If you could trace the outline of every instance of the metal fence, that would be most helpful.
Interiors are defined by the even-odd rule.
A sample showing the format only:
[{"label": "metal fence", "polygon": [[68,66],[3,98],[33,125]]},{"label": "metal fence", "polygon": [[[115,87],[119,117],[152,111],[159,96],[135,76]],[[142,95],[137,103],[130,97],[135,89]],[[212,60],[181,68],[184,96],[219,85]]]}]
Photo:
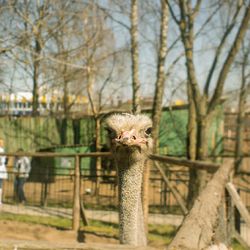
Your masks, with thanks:
[{"label": "metal fence", "polygon": [[[25,195],[27,200],[26,205],[30,206],[59,208],[60,212],[64,208],[68,209],[73,207],[74,186],[75,178],[75,169],[71,166],[66,168],[55,166],[49,166],[43,165],[38,167],[32,164],[32,169],[29,177],[24,185]],[[116,170],[106,171],[105,169],[95,170],[88,169],[81,172],[80,181],[80,197],[86,209],[97,210],[110,210],[117,211],[118,202],[117,193],[118,195],[116,174]],[[159,173],[156,168],[151,168],[151,175],[149,185],[149,200],[150,212],[155,213],[170,213],[168,211],[180,213],[176,201],[165,182]],[[188,173],[184,167],[171,167],[165,166],[165,173],[173,184],[177,187],[184,198],[187,193]],[[9,204],[19,204],[15,196],[14,187],[15,173],[13,171],[13,166],[8,165],[8,179],[3,182],[3,202]],[[34,156],[32,162],[37,162]]]},{"label": "metal fence", "polygon": [[[24,188],[27,201],[24,207],[29,208],[31,214],[42,216],[60,216],[70,218],[74,222],[74,210],[79,200],[84,206],[87,217],[100,220],[104,220],[108,222],[117,222],[118,218],[117,214],[118,206],[116,173],[114,169],[91,169],[91,164],[88,169],[83,163],[89,161],[94,159],[99,155],[107,155],[107,153],[95,154],[96,153],[82,154],[35,153],[28,154],[32,159],[32,170]],[[149,187],[149,210],[151,214],[174,214],[183,215],[182,210],[173,193],[170,187],[171,185],[186,203],[189,175],[188,168],[184,165],[191,162],[183,160],[183,166],[176,166],[174,159],[170,164],[162,163],[161,166],[170,183],[169,187],[163,177],[156,168],[151,167]],[[14,183],[15,175],[13,172],[13,166],[10,159],[8,167],[8,179],[3,182],[3,204],[8,208],[4,211],[18,213],[23,210],[23,206],[19,205],[14,192]],[[245,174],[235,179],[235,183],[242,199],[247,208],[250,209],[250,190],[249,186],[250,180],[250,175]],[[52,163],[57,162],[59,159],[67,165],[61,166]],[[76,184],[79,178],[79,195],[76,196],[77,185]],[[78,164],[80,171],[78,171],[79,175],[77,177],[76,167]],[[82,159],[77,163],[76,156]],[[71,162],[70,166],[68,159],[76,159]],[[244,160],[249,162],[249,157]],[[165,157],[158,157],[158,160]],[[79,220],[78,215],[75,219]],[[26,209],[23,213],[27,213]],[[77,201],[76,197],[80,198]]]}]

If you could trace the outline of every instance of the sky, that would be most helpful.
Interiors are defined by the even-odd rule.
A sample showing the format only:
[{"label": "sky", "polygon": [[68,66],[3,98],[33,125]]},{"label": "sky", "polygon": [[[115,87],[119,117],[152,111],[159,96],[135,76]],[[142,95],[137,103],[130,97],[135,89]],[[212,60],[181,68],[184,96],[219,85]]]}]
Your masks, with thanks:
[{"label": "sky", "polygon": [[[156,64],[157,42],[159,38],[159,19],[160,15],[157,6],[159,6],[159,1],[155,0],[151,6],[147,6],[144,2],[145,11],[139,11],[142,21],[139,26],[140,55],[140,70],[141,94],[144,96],[153,96],[154,90],[154,86],[156,79]],[[218,37],[221,35],[219,27],[223,24],[221,16],[218,16],[197,40],[195,44],[195,57],[194,57],[197,76],[201,89],[206,79],[214,54],[214,48],[218,43]],[[101,5],[111,12],[115,20],[108,19],[107,25],[113,30],[116,49],[128,47],[130,40],[128,28],[130,24],[128,15],[121,14],[118,7],[111,4],[112,2],[105,0],[100,0]],[[182,58],[173,70],[166,82],[165,97],[164,102],[174,99],[186,99],[184,87],[180,87],[180,91],[176,90],[178,86],[184,86],[186,78],[185,60]],[[5,75],[5,82],[18,91],[23,90],[28,91],[32,91],[32,78],[27,76],[19,66],[11,60],[5,59],[5,64],[7,68]],[[131,99],[132,95],[131,80],[131,64],[128,50],[126,54],[127,59],[123,62],[121,74],[120,78],[114,78],[115,84],[122,86],[117,94],[117,98],[127,99]],[[179,54],[183,52],[183,45],[178,41],[177,46],[174,50],[170,51],[167,57],[166,71],[171,63]],[[226,87],[228,89],[233,89],[238,87],[239,79],[240,75],[237,71],[233,71],[228,77]],[[179,35],[178,28],[170,17],[169,25],[168,40],[168,47],[171,43]],[[197,18],[198,21],[195,27],[197,31],[212,10],[207,10],[203,5],[201,13]],[[129,11],[128,4],[124,2],[124,10]],[[217,73],[219,72],[223,59],[217,68]],[[217,75],[213,80],[213,85],[216,83]],[[228,39],[232,42],[233,35]],[[172,97],[174,91],[176,96]],[[121,22],[124,26],[120,25]],[[119,23],[115,21],[116,19]]]}]

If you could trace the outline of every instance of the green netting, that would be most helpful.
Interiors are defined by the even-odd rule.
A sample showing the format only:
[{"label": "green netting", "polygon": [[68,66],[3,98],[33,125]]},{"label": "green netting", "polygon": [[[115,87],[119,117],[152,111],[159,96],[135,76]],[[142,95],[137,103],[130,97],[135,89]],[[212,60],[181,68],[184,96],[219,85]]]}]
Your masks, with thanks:
[{"label": "green netting", "polygon": [[[73,157],[56,157],[52,159],[51,166],[55,169],[54,173],[57,175],[69,175],[73,173],[74,173],[75,163],[75,158]],[[85,153],[90,152],[91,148],[86,146],[58,146],[48,149],[46,149],[46,152],[68,153]],[[81,165],[80,163],[82,174],[90,174],[93,159],[89,158],[82,158],[81,161]]]},{"label": "green netting", "polygon": [[[10,152],[14,152],[21,147],[26,151],[38,151],[45,148],[54,147],[61,144],[60,139],[60,131],[57,126],[58,122],[54,117],[20,117],[18,118],[0,117],[0,137],[5,140],[6,147],[6,151]],[[181,155],[186,156],[186,151],[188,112],[186,107],[171,110],[167,109],[163,110],[160,128],[159,140],[160,146],[160,153],[177,156]],[[90,117],[86,117],[77,120],[69,119],[67,121],[66,139],[67,145],[79,144],[85,147],[89,147],[93,141],[95,134],[94,120]],[[219,109],[216,115],[209,126],[209,153],[219,153],[222,149],[223,127],[223,110]],[[106,143],[106,137],[102,127],[101,139],[103,144]],[[76,145],[76,149],[67,148],[66,151],[70,152],[78,149]],[[84,148],[83,151],[88,149]]]},{"label": "green netting", "polygon": [[161,154],[176,155],[185,155],[186,150],[187,122],[188,117],[187,116],[187,110],[179,110],[171,111],[171,110],[167,112],[166,111],[162,113],[162,117],[160,127],[159,141],[160,151]]}]

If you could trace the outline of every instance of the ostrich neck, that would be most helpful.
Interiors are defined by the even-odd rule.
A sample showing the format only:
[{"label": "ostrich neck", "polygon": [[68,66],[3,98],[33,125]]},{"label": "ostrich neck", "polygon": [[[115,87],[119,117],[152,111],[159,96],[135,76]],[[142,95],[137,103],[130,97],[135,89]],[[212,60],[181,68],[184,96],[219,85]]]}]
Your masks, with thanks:
[{"label": "ostrich neck", "polygon": [[146,246],[146,238],[145,234],[143,213],[142,206],[142,196],[141,198],[142,188],[143,171],[144,167],[145,159],[146,158],[137,152],[136,156],[139,154],[139,158],[137,157],[133,157],[133,154],[120,158],[116,159],[117,163],[118,170],[119,188],[119,200],[120,208],[119,212],[120,228],[120,242],[123,244],[128,244],[138,246]]}]

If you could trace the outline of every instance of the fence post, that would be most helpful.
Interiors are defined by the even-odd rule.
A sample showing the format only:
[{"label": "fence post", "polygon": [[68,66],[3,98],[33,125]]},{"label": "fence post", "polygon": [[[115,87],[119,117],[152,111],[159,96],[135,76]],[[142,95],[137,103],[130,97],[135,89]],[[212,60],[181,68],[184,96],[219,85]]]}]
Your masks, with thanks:
[{"label": "fence post", "polygon": [[72,218],[73,216],[72,226],[72,230],[77,231],[79,230],[80,224],[80,159],[79,155],[75,155],[75,161],[74,184],[74,188],[73,207],[73,211]]},{"label": "fence post", "polygon": [[225,198],[226,206],[226,210],[227,228],[227,241],[228,245],[232,245],[232,241],[235,227],[235,216],[234,212],[235,208],[231,197],[226,188],[225,190],[225,194],[226,200]]}]

